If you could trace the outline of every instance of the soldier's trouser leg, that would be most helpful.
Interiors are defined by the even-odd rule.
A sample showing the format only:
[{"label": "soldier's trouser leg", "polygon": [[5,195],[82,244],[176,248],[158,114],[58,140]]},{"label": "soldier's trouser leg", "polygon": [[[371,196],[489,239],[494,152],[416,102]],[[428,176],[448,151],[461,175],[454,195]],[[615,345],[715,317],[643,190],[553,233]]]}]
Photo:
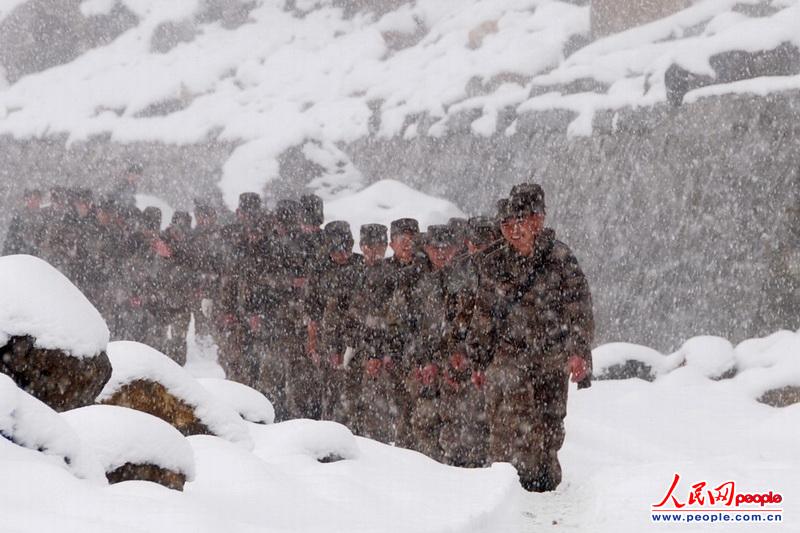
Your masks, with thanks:
[{"label": "soldier's trouser leg", "polygon": [[186,337],[191,316],[188,308],[171,312],[168,324],[167,339],[165,345],[167,350],[166,354],[180,365],[185,365],[187,356],[187,348]]},{"label": "soldier's trouser leg", "polygon": [[361,394],[359,400],[358,420],[356,424],[360,435],[385,443],[391,442],[394,438],[394,426],[392,421],[395,417],[396,409],[392,400],[393,387],[387,372],[383,371],[376,376],[362,375]]},{"label": "soldier's trouser leg", "polygon": [[420,452],[437,461],[442,461],[442,452],[439,442],[439,433],[441,425],[440,411],[441,407],[438,397],[426,397],[420,396],[415,400],[411,421],[412,433],[415,444],[415,449]]},{"label": "soldier's trouser leg", "polygon": [[541,437],[540,441],[541,447],[538,464],[535,473],[535,486],[534,490],[545,491],[555,490],[561,481],[562,473],[557,453],[563,444],[565,435],[564,426],[564,419],[566,415],[567,399],[569,384],[569,374],[565,371],[555,371],[536,375],[533,381],[534,398],[537,406],[538,418],[535,430]]},{"label": "soldier's trouser leg", "polygon": [[414,449],[413,437],[411,427],[411,418],[413,411],[413,400],[407,386],[407,374],[399,366],[395,366],[390,372],[390,390],[393,396],[393,405],[395,410],[394,423],[394,441],[396,446],[410,449]]},{"label": "soldier's trouser leg", "polygon": [[308,356],[304,353],[304,349],[296,347],[294,352],[289,359],[286,384],[287,408],[289,415],[294,418],[304,418],[319,419],[321,408],[321,398],[319,369]]},{"label": "soldier's trouser leg", "polygon": [[483,391],[474,387],[471,382],[461,383],[458,390],[448,390],[442,394],[442,427],[439,438],[446,463],[457,466],[472,467],[484,466],[486,459],[486,450],[488,442],[488,428],[486,422]]},{"label": "soldier's trouser leg", "polygon": [[536,426],[538,419],[533,387],[526,373],[512,365],[493,363],[486,372],[486,410],[489,429],[489,442],[488,459],[493,462],[511,462],[518,471],[523,487],[530,490],[536,479],[542,446],[541,441],[542,436],[537,431]]},{"label": "soldier's trouser leg", "polygon": [[333,420],[346,426],[354,433],[358,434],[361,430],[358,426],[358,412],[361,383],[361,376],[358,368],[349,367],[339,371],[340,394],[333,407]]},{"label": "soldier's trouser leg", "polygon": [[284,350],[285,341],[279,339],[266,342],[260,366],[256,389],[263,393],[273,404],[275,411],[276,421],[282,421],[290,418],[286,398],[287,374],[287,362]]}]

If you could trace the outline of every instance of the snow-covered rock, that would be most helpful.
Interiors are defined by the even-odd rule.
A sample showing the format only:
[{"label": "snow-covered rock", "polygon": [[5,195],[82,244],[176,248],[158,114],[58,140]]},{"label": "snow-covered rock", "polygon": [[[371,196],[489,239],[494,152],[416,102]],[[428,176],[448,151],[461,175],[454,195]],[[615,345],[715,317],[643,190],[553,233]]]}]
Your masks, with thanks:
[{"label": "snow-covered rock", "polygon": [[43,260],[26,255],[0,257],[0,371],[10,377],[27,391],[58,411],[92,404],[112,371],[105,351],[109,336],[108,328],[99,313],[78,289],[61,273]]},{"label": "snow-covered rock", "polygon": [[22,390],[7,376],[0,375],[0,437],[0,441],[8,441],[39,453],[47,458],[49,463],[69,471],[77,477],[99,483],[105,483],[104,472],[100,463],[90,448],[85,445],[74,431],[58,414],[45,404]]},{"label": "snow-covered rock", "polygon": [[687,340],[673,356],[682,359],[685,365],[696,368],[705,376],[716,379],[727,377],[731,377],[736,370],[736,363],[733,345],[726,339],[713,336],[699,336]]},{"label": "snow-covered rock", "polygon": [[600,380],[611,379],[619,379],[640,378],[651,382],[657,377],[674,369],[683,362],[683,357],[680,353],[666,356],[649,347],[627,343],[609,343],[598,347],[592,351],[593,363],[593,377]]},{"label": "snow-covered rock", "polygon": [[251,426],[251,432],[254,436],[257,446],[254,452],[264,457],[276,457],[282,455],[299,455],[306,456],[318,461],[329,462],[339,460],[355,459],[359,457],[359,447],[355,438],[348,428],[335,422],[321,421],[314,421],[302,420],[291,420],[269,426],[258,427]]},{"label": "snow-covered rock", "polygon": [[209,433],[250,448],[252,444],[245,423],[236,411],[227,404],[220,402],[179,365],[160,352],[146,345],[130,341],[109,342],[108,351],[113,371],[110,379],[99,395],[98,402],[127,407],[146,412],[170,423],[185,435]]},{"label": "snow-covered rock", "polygon": [[262,393],[246,385],[230,380],[214,378],[198,378],[198,382],[205,388],[219,401],[227,404],[237,412],[245,421],[262,424],[273,424],[275,416],[274,406]]},{"label": "snow-covered rock", "polygon": [[63,274],[41,259],[31,256],[17,255],[0,257],[0,344],[4,344],[12,337],[29,336],[35,338],[35,348],[58,350],[77,358],[89,358],[97,356],[104,352],[109,339],[109,331],[101,315],[81,292]]},{"label": "snow-covered rock", "polygon": [[68,411],[61,415],[100,461],[108,478],[112,483],[137,479],[156,482],[171,488],[182,490],[185,481],[193,481],[195,468],[192,448],[182,434],[169,424],[158,418],[136,410],[110,405],[95,405]]}]

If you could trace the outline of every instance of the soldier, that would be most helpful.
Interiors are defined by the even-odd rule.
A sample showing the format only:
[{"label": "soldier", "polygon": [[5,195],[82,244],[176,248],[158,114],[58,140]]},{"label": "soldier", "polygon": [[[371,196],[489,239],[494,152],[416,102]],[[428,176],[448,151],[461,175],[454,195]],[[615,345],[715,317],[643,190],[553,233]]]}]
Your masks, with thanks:
[{"label": "soldier", "polygon": [[117,204],[128,207],[135,207],[136,203],[136,195],[139,183],[144,172],[144,166],[140,163],[132,163],[127,166],[124,174],[112,192],[112,197]]},{"label": "soldier", "polygon": [[[246,381],[248,374],[246,360],[246,339],[250,325],[244,319],[240,304],[240,287],[243,282],[243,272],[241,266],[246,255],[249,228],[257,225],[264,216],[261,197],[255,192],[240,193],[235,222],[227,225],[221,230],[223,241],[230,244],[229,252],[224,257],[219,285],[219,308],[217,329],[218,333],[218,360],[226,374],[227,379],[241,382]],[[270,401],[276,402],[270,391],[261,390],[268,394]]]},{"label": "soldier", "polygon": [[386,262],[390,284],[391,296],[387,310],[387,335],[385,352],[391,359],[389,364],[384,366],[388,369],[393,386],[392,402],[397,410],[394,440],[398,446],[410,448],[414,445],[411,431],[411,416],[413,403],[406,385],[406,379],[412,368],[411,362],[405,357],[405,348],[417,334],[417,320],[411,308],[411,294],[421,275],[423,264],[417,254],[417,241],[420,235],[418,221],[411,218],[404,218],[393,221],[390,226],[390,246],[395,254]]},{"label": "soldier", "polygon": [[113,301],[110,297],[110,281],[116,274],[116,265],[115,258],[120,239],[119,228],[114,224],[113,213],[116,208],[115,202],[109,197],[104,197],[98,201],[93,210],[94,220],[91,225],[91,235],[87,240],[88,244],[86,259],[86,296],[107,320],[113,317],[114,311]]},{"label": "soldier", "polygon": [[453,266],[456,276],[463,280],[464,286],[458,295],[459,301],[461,326],[457,328],[458,344],[455,353],[451,354],[443,372],[441,399],[442,405],[442,428],[439,439],[446,463],[457,466],[476,467],[485,465],[488,439],[488,428],[485,411],[484,382],[481,361],[471,361],[466,348],[467,330],[477,326],[472,319],[472,313],[478,276],[477,264],[483,253],[493,253],[501,239],[499,225],[496,220],[485,217],[472,217],[468,222],[465,232],[466,247],[470,255],[459,257]]},{"label": "soldier", "polygon": [[507,245],[482,258],[480,268],[481,280],[470,334],[474,336],[470,345],[484,347],[484,353],[473,354],[476,361],[490,362],[485,373],[486,407],[490,433],[488,458],[492,461],[509,461],[517,467],[523,487],[530,491],[554,490],[562,478],[557,453],[563,442],[569,376],[586,387],[591,371],[591,347],[594,329],[591,298],[587,282],[574,255],[565,244],[555,239],[554,231],[544,227],[545,211],[544,193],[539,185],[525,184],[514,188],[507,202],[501,204],[501,231]]},{"label": "soldier", "polygon": [[437,460],[444,459],[439,439],[443,423],[441,398],[443,374],[452,357],[464,353],[463,340],[468,322],[467,313],[471,312],[470,300],[465,301],[464,296],[470,288],[469,280],[462,277],[462,271],[452,265],[460,245],[457,236],[451,227],[443,225],[429,226],[423,249],[428,260],[427,267],[412,291],[410,309],[417,317],[417,332],[405,349],[407,359],[413,364],[408,382],[409,392],[414,403],[411,424],[415,447],[419,451]]},{"label": "soldier", "polygon": [[457,255],[467,254],[467,241],[469,230],[469,223],[468,219],[460,217],[451,217],[448,221],[448,226],[452,228],[455,234],[458,245],[458,250]]},{"label": "soldier", "polygon": [[128,321],[126,338],[154,346],[160,345],[160,289],[157,268],[158,263],[157,248],[165,246],[160,240],[160,230],[162,215],[160,208],[150,206],[145,208],[139,220],[139,224],[133,238],[133,252],[130,258],[130,285],[128,305],[130,311]]},{"label": "soldier", "polygon": [[41,207],[42,195],[40,190],[30,189],[23,192],[22,205],[11,221],[6,237],[3,249],[3,255],[24,254],[41,256],[41,247],[45,229]]},{"label": "soldier", "polygon": [[360,227],[360,245],[363,255],[363,268],[361,283],[350,309],[350,313],[357,326],[357,333],[354,358],[350,365],[353,371],[361,372],[362,387],[357,409],[349,418],[356,419],[355,425],[363,436],[387,443],[394,441],[394,420],[397,409],[394,403],[393,360],[388,351],[387,340],[387,312],[392,293],[392,286],[387,263],[384,259],[388,244],[387,227],[380,224],[365,224]]},{"label": "soldier", "polygon": [[356,343],[356,326],[350,311],[355,292],[360,285],[360,275],[363,260],[352,252],[354,243],[349,224],[344,221],[332,221],[325,226],[324,231],[329,253],[327,264],[312,290],[307,309],[309,317],[320,324],[318,348],[322,378],[322,418],[338,421],[356,430],[353,425],[357,421],[351,418],[356,409],[361,375],[356,369],[349,367]]},{"label": "soldier", "polygon": [[209,342],[213,344],[213,335],[216,316],[215,303],[219,307],[219,284],[223,268],[226,247],[219,228],[216,211],[212,206],[195,201],[195,213],[196,225],[190,235],[190,249],[193,256],[192,263],[194,276],[191,297],[191,310],[195,320],[195,334],[198,342]]},{"label": "soldier", "polygon": [[158,279],[158,288],[161,317],[161,339],[159,349],[179,364],[184,365],[186,361],[187,349],[186,338],[190,317],[188,287],[191,274],[191,255],[188,248],[188,239],[191,228],[191,215],[184,211],[175,211],[170,224],[164,232],[156,251],[159,258]]},{"label": "soldier", "polygon": [[319,396],[314,386],[317,380],[315,368],[307,352],[308,324],[306,313],[306,301],[309,288],[307,274],[308,269],[301,231],[302,205],[296,200],[281,200],[275,207],[275,232],[269,277],[274,295],[267,311],[271,347],[267,350],[265,362],[262,366],[260,382],[264,388],[275,391],[280,418],[315,418],[318,413]]}]

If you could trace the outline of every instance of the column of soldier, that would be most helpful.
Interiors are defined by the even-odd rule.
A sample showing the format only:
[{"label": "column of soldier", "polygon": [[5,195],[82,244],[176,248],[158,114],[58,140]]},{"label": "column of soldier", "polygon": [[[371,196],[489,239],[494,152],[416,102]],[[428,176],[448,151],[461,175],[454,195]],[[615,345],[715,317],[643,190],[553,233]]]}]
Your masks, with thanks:
[{"label": "column of soldier", "polygon": [[[588,285],[571,251],[543,226],[545,196],[538,185],[522,184],[498,204],[497,216],[450,220],[448,224],[429,226],[424,234],[414,218],[395,219],[389,227],[370,223],[359,228],[361,255],[354,253],[354,239],[347,221],[333,221],[323,226],[323,202],[315,195],[280,200],[272,211],[265,209],[258,193],[242,193],[233,221],[220,225],[215,208],[196,202],[194,228],[189,213],[177,211],[163,232],[158,208],[135,209],[131,199],[114,195],[95,200],[90,190],[53,188],[46,208],[38,191],[26,191],[23,208],[11,224],[3,253],[26,253],[43,257],[70,278],[103,313],[115,338],[141,341],[158,348],[182,365],[186,358],[186,332],[193,313],[198,337],[213,338],[226,376],[260,390],[274,403],[278,417],[326,419],[341,422],[358,434],[419,451],[435,459],[458,466],[481,466],[493,461],[510,461],[518,468],[523,486],[530,490],[553,490],[562,477],[556,453],[562,444],[569,371],[584,386],[591,369],[592,315]],[[536,240],[522,244],[533,233]]]}]

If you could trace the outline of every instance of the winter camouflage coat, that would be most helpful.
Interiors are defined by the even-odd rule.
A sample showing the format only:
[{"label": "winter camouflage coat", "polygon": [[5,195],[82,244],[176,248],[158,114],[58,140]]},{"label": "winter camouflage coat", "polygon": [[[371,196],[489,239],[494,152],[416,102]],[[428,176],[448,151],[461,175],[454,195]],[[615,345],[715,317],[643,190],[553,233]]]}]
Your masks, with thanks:
[{"label": "winter camouflage coat", "polygon": [[591,372],[591,349],[594,333],[592,299],[587,281],[575,257],[567,245],[555,239],[554,231],[546,228],[537,240],[531,257],[523,257],[507,246],[477,260],[480,279],[473,318],[468,337],[471,358],[479,366],[485,367],[493,360],[512,364],[527,372],[552,371],[565,368],[568,357],[574,355],[584,358]]}]

